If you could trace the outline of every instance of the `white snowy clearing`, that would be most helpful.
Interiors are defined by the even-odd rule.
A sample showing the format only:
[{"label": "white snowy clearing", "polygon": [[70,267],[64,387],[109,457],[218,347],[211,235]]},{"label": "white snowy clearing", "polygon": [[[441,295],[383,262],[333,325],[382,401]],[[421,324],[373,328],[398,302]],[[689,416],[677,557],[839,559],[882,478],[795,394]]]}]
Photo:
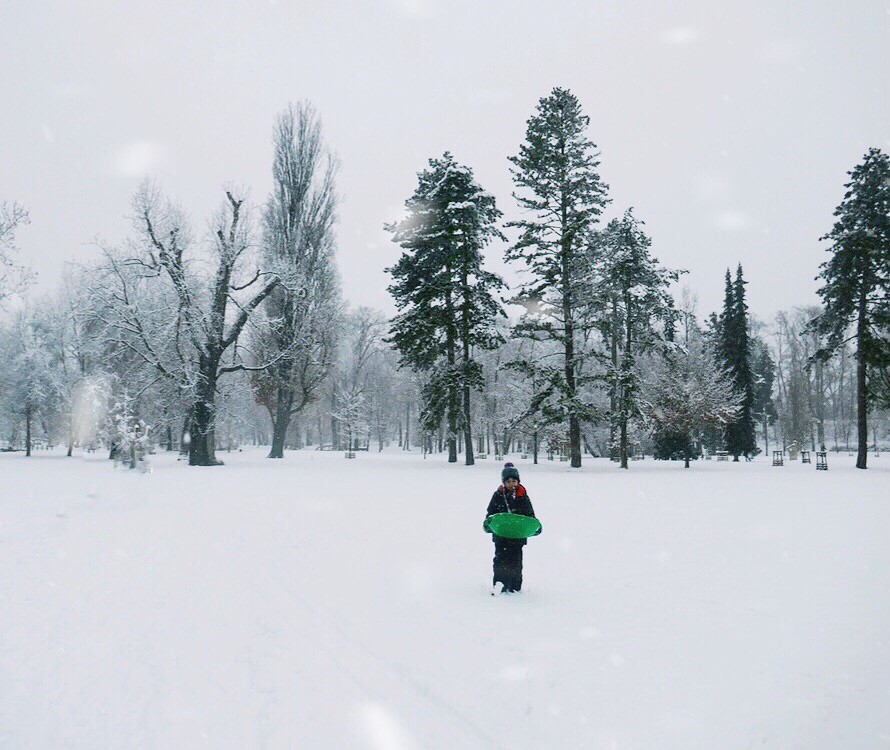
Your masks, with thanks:
[{"label": "white snowy clearing", "polygon": [[492,543],[481,527],[486,505],[499,480],[500,464],[487,460],[469,468],[413,453],[358,454],[357,460],[307,449],[272,462],[259,449],[222,455],[225,468],[189,468],[170,455],[155,455],[152,475],[116,469],[101,455],[67,458],[60,452],[0,455],[0,748],[369,748],[373,750],[516,748],[887,748],[890,736],[890,457],[870,458],[873,468],[857,472],[847,454],[829,456],[829,473],[795,462],[774,468],[763,458],[750,463],[635,463],[627,473],[605,460],[587,460],[584,469],[515,460],[545,530],[525,548],[525,587],[520,595],[490,597]]}]

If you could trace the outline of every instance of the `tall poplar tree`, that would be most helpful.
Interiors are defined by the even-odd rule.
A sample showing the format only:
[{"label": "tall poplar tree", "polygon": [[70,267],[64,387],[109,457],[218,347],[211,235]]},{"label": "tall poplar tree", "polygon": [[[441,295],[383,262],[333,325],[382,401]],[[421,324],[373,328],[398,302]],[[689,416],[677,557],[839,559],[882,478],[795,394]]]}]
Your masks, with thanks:
[{"label": "tall poplar tree", "polygon": [[492,196],[474,180],[472,169],[458,164],[448,151],[441,158],[429,160],[429,168],[419,173],[416,192],[406,202],[407,217],[386,227],[405,252],[389,271],[395,282],[388,288],[400,313],[392,320],[389,339],[400,353],[402,364],[427,374],[422,419],[428,430],[446,419],[449,462],[457,462],[457,431],[463,430],[466,465],[474,464],[470,400],[471,390],[482,386],[482,370],[473,349],[492,349],[502,340],[494,325],[503,312],[492,294],[505,285],[499,277],[483,269],[483,249],[492,239],[503,238],[496,224],[501,215]]},{"label": "tall poplar tree", "polygon": [[267,201],[263,217],[263,251],[267,266],[277,269],[285,281],[264,302],[266,324],[254,332],[252,343],[256,352],[272,365],[252,374],[256,400],[267,408],[272,422],[272,439],[269,458],[283,458],[286,437],[291,420],[314,400],[333,365],[335,329],[340,303],[339,279],[336,265],[334,228],[338,198],[334,183],[339,163],[324,143],[320,119],[310,103],[302,102],[278,114],[274,134],[273,190]]},{"label": "tall poplar tree", "polygon": [[856,468],[866,469],[868,444],[867,413],[870,399],[875,396],[875,376],[890,367],[890,220],[890,156],[873,147],[851,172],[843,200],[833,213],[837,219],[831,231],[820,239],[830,241],[831,258],[822,264],[819,276],[823,283],[818,292],[825,308],[813,323],[814,328],[826,337],[826,345],[814,355],[823,362],[850,340],[855,341],[858,448]]},{"label": "tall poplar tree", "polygon": [[515,330],[516,334],[543,341],[552,341],[560,347],[563,360],[558,366],[541,366],[542,381],[555,392],[556,411],[568,425],[571,467],[581,467],[580,421],[588,409],[579,396],[578,378],[584,356],[579,340],[584,324],[585,263],[581,262],[588,236],[607,201],[607,187],[599,177],[596,145],[586,136],[589,121],[576,97],[569,90],[554,88],[550,95],[539,101],[536,112],[527,122],[526,137],[518,155],[511,157],[513,181],[519,190],[513,196],[529,218],[507,224],[521,229],[519,240],[505,253],[508,261],[522,261],[532,277],[521,286],[515,300],[529,310]]}]

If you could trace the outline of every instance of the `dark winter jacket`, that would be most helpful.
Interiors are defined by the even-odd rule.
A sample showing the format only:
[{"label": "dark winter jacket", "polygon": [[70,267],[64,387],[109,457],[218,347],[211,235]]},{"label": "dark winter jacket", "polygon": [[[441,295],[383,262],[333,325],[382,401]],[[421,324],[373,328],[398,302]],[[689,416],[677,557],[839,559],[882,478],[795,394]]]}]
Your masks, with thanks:
[{"label": "dark winter jacket", "polygon": [[[486,518],[494,514],[508,512],[526,516],[535,517],[535,513],[528,494],[521,484],[516,489],[515,493],[508,492],[502,484],[493,494],[486,512]],[[493,539],[497,542],[511,542],[522,545],[526,544],[527,540],[509,540],[503,537],[493,534]],[[487,533],[492,533],[484,522],[483,527]]]}]

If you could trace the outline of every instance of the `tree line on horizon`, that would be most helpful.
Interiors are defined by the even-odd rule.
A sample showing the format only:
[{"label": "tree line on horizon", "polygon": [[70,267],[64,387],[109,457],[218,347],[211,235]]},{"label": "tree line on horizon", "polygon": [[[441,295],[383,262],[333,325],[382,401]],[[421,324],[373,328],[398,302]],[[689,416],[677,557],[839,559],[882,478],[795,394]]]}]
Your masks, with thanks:
[{"label": "tree line on horizon", "polygon": [[[700,323],[694,295],[685,287],[674,297],[683,270],[663,268],[651,252],[652,241],[632,206],[601,226],[602,213],[611,200],[580,103],[570,91],[557,88],[537,104],[517,154],[509,158],[519,218],[505,223],[495,199],[449,151],[428,161],[400,219],[385,226],[403,253],[388,271],[397,314],[390,320],[368,308],[349,309],[341,294],[336,260],[337,160],[324,141],[320,119],[309,103],[288,106],[274,124],[273,190],[262,207],[249,206],[242,193],[228,189],[204,236],[196,234],[183,207],[146,181],[132,198],[132,235],[120,245],[102,247],[99,261],[69,269],[58,293],[40,302],[27,297],[9,324],[0,326],[0,440],[30,452],[33,442],[112,447],[132,463],[155,445],[187,453],[191,466],[221,464],[216,452],[246,443],[270,444],[270,459],[307,444],[342,449],[398,446],[448,452],[449,462],[512,452],[558,454],[576,468],[585,454],[610,456],[623,468],[643,452],[688,462],[709,450],[747,458],[773,445],[849,446],[854,422],[858,468],[867,468],[870,414],[874,447],[890,401],[890,159],[875,148],[852,170],[828,240],[830,257],[820,268],[822,306],[779,313],[771,331],[748,313],[742,264],[726,272],[723,308]],[[15,233],[30,217],[18,203],[4,203],[0,215],[0,300],[25,292],[28,272],[14,261]],[[494,239],[506,243],[505,260],[522,268],[522,282],[513,289],[484,266],[486,248]]]}]

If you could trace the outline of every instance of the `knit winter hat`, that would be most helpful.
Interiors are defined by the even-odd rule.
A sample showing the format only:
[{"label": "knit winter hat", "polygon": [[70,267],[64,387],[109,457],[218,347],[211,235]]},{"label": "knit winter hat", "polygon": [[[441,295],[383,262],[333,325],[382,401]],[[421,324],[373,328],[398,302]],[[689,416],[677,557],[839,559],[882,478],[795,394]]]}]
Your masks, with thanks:
[{"label": "knit winter hat", "polygon": [[506,462],[501,473],[502,481],[506,481],[506,479],[511,478],[515,479],[518,481],[520,480],[520,476],[518,471],[512,462]]}]

